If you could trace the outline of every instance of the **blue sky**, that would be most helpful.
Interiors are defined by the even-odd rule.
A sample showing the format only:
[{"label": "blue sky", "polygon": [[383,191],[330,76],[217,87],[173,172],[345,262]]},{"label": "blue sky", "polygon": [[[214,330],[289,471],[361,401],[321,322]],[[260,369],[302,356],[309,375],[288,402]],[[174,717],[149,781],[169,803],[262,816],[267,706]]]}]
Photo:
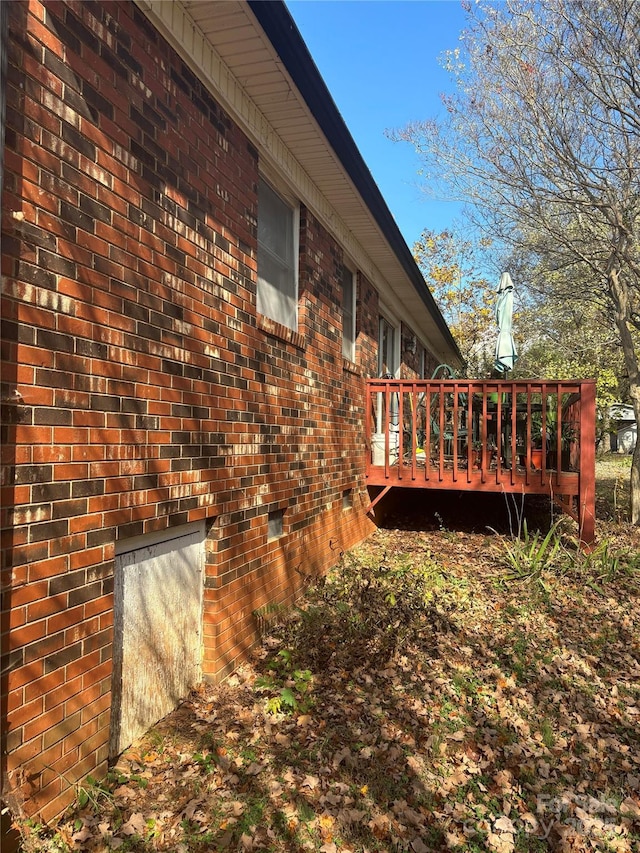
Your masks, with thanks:
[{"label": "blue sky", "polygon": [[394,143],[385,136],[385,130],[401,128],[412,120],[431,118],[441,113],[440,93],[453,88],[449,76],[439,65],[438,58],[445,50],[458,46],[460,33],[464,26],[464,14],[459,0],[286,0],[287,5],[331,94],[402,232],[410,248],[425,228],[440,230],[452,224],[458,211],[456,204],[431,200],[419,187],[419,160],[409,143]]}]

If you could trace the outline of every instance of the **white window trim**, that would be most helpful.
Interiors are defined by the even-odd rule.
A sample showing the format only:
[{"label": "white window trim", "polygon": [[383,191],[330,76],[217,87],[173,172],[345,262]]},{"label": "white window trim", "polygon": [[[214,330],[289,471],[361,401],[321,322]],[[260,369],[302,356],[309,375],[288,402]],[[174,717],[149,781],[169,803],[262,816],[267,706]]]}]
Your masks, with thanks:
[{"label": "white window trim", "polygon": [[[293,326],[282,322],[282,319],[270,317],[273,321],[289,328],[294,332],[298,332],[299,322],[299,275],[300,253],[299,245],[300,241],[300,204],[298,200],[293,198],[290,192],[263,171],[261,171],[260,178],[271,190],[277,196],[292,210],[292,219],[293,237],[292,244],[293,262],[295,314],[295,321]],[[258,223],[260,218],[260,210],[258,205]],[[267,316],[258,311],[261,316]]]},{"label": "white window trim", "polygon": [[344,304],[344,298],[342,305],[342,318],[343,322],[342,337],[342,354],[344,358],[351,362],[355,362],[356,352],[356,334],[357,320],[356,316],[357,296],[356,292],[357,288],[357,275],[351,263],[346,258],[343,262],[343,267],[347,270],[351,277],[352,286],[351,291],[351,322],[352,326],[351,331],[351,352],[347,355],[344,350],[345,348],[345,330],[344,325],[345,321]]},{"label": "white window trim", "polygon": [[[401,325],[399,320],[390,312],[385,308],[379,305],[379,317],[384,319],[394,330],[394,337],[393,356],[396,367],[394,373],[395,378],[400,378],[401,360],[401,343],[400,339],[401,331]],[[380,337],[378,328],[378,339],[377,343],[379,351],[380,343]],[[380,354],[378,350],[378,367],[380,367]]]},{"label": "white window trim", "polygon": [[[377,344],[378,350],[378,377],[382,376],[380,331],[381,321],[385,321],[393,331],[393,345],[392,354],[393,362],[396,366],[392,373],[395,379],[400,377],[401,363],[401,327],[400,322],[394,319],[393,315],[379,307]],[[398,394],[391,395],[390,410],[387,414],[389,421],[389,429],[395,432],[399,431],[399,405]],[[376,432],[381,433],[384,428],[385,417],[383,411],[383,393],[378,393],[376,404]]]}]

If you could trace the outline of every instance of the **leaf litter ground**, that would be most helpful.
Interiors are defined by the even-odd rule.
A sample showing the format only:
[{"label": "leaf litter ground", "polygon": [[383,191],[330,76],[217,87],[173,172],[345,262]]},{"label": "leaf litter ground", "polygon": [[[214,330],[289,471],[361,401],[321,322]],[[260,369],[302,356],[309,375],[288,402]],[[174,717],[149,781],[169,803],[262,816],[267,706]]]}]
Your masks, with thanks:
[{"label": "leaf litter ground", "polygon": [[[582,560],[565,544],[555,562],[518,575],[505,561],[505,532],[518,521],[519,507],[497,510],[482,499],[486,517],[452,497],[426,508],[412,497],[422,528],[406,507],[387,526],[344,557],[336,570],[310,587],[301,605],[286,615],[275,612],[254,659],[221,685],[203,686],[122,755],[106,783],[84,786],[74,807],[54,831],[25,838],[25,849],[104,851],[344,851],[630,851],[640,851],[640,584],[638,536],[611,505],[610,492],[622,491],[617,469],[600,471],[599,535],[606,543],[591,560]],[[548,507],[534,504],[529,513],[548,513]]]}]

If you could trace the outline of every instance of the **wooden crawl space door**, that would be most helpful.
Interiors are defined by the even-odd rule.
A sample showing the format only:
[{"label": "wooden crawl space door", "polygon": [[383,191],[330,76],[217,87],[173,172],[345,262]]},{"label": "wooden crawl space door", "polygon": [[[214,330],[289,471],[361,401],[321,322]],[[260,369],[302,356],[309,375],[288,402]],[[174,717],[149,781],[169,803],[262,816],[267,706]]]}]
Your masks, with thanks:
[{"label": "wooden crawl space door", "polygon": [[114,648],[110,745],[110,757],[115,757],[175,707],[201,679],[202,597],[205,529],[203,523],[132,539],[117,546],[114,585]]}]

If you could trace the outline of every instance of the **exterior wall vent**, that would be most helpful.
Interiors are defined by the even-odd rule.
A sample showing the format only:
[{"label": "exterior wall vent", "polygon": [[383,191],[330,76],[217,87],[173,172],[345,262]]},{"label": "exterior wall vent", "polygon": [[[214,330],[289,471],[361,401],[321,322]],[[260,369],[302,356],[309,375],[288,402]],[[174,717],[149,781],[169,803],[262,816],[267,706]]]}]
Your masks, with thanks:
[{"label": "exterior wall vent", "polygon": [[284,525],[283,521],[284,517],[284,510],[278,509],[269,513],[268,518],[268,542],[279,538],[283,535],[284,529]]}]

